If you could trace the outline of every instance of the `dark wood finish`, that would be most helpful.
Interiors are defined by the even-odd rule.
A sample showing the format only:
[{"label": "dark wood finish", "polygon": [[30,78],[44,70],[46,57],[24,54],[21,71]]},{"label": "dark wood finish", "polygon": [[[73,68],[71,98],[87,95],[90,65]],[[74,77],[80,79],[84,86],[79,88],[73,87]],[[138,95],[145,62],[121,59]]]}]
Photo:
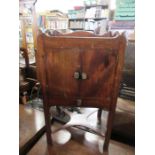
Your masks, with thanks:
[{"label": "dark wood finish", "polygon": [[20,92],[19,99],[20,103],[25,104],[26,104],[27,100],[26,94],[23,94],[29,91],[30,89],[30,84],[27,80],[26,82],[25,75],[27,74],[29,66],[29,61],[27,51],[25,48],[20,48],[20,50],[19,50],[25,61],[25,65],[24,67],[20,67],[19,74],[19,80],[20,78],[19,85],[19,94]]},{"label": "dark wood finish", "polygon": [[[123,34],[122,35],[109,33],[105,35],[101,36],[97,36],[91,33],[85,32],[76,32],[65,35],[57,33],[50,37],[44,34],[39,34],[38,39],[38,50],[36,56],[39,81],[41,82],[44,104],[44,110],[46,125],[47,140],[49,144],[52,144],[50,123],[50,119],[49,108],[52,106],[68,106],[91,107],[95,107],[105,109],[109,111],[107,126],[105,137],[104,150],[108,149],[112,126],[116,105],[117,97],[119,89],[119,85],[121,77],[121,73],[123,68],[124,58],[124,53],[126,44],[126,40]],[[78,73],[79,77],[76,77]]]},{"label": "dark wood finish", "polygon": [[32,83],[32,85],[37,82],[36,67],[32,65],[29,64],[29,61],[28,52],[26,48],[21,47],[20,50],[19,50],[22,55],[24,60],[25,60],[25,66],[24,64],[21,68],[20,66],[21,73],[24,79],[27,79],[25,80]]},{"label": "dark wood finish", "polygon": [[19,85],[19,90],[20,96],[19,94],[20,103],[26,104],[27,103],[28,95],[30,92],[32,88],[38,81],[37,82],[36,72],[36,68],[33,66],[29,64],[29,60],[28,53],[26,48],[20,48],[20,50],[19,50],[22,55],[24,60],[25,60],[25,66],[23,63],[22,68],[20,65],[20,71],[19,78],[20,78]]},{"label": "dark wood finish", "polygon": [[99,125],[100,123],[101,125],[101,119],[102,113],[102,109],[98,109],[97,116]]}]

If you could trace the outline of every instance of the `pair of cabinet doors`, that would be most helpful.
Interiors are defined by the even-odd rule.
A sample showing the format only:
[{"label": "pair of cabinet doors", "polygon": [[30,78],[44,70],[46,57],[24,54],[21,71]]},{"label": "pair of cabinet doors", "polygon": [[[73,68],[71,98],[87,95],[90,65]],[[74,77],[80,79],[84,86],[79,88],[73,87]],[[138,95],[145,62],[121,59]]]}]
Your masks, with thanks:
[{"label": "pair of cabinet doors", "polygon": [[119,37],[113,38],[86,37],[69,37],[65,36],[53,37],[49,37],[44,34],[40,34],[38,38],[37,64],[38,68],[38,72],[43,89],[43,95],[45,95],[48,100],[48,104],[53,105],[75,106],[94,107],[108,108],[112,102],[115,89],[115,83],[117,79],[118,66],[119,54],[119,41],[120,41]]}]

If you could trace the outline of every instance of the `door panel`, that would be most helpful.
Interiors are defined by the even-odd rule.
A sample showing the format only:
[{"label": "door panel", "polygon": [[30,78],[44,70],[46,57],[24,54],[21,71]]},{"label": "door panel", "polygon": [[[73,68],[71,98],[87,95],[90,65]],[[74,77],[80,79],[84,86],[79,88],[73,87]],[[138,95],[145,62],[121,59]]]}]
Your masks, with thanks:
[{"label": "door panel", "polygon": [[79,88],[77,80],[74,79],[74,72],[79,70],[80,68],[79,50],[78,49],[70,48],[66,49],[62,48],[64,49],[52,49],[47,51],[46,60],[47,80],[49,85],[48,88],[50,93],[49,96],[54,97],[64,97],[62,98],[74,97],[78,95],[79,89]]},{"label": "door panel", "polygon": [[109,87],[113,87],[114,75],[115,68],[116,66],[115,65],[117,61],[117,51],[108,49],[99,49],[95,48],[97,49],[88,49],[83,51],[82,54],[82,72],[86,73],[87,77],[87,79],[81,81],[80,92],[80,96],[83,98],[97,98],[102,100],[103,99],[107,99],[108,102],[111,99],[107,96],[112,96],[112,89]]}]

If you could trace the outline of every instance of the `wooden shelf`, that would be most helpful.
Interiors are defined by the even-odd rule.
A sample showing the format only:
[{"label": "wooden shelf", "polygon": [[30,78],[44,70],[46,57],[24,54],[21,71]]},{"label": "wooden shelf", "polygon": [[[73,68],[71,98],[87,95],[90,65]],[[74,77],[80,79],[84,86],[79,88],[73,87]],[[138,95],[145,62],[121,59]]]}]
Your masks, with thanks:
[{"label": "wooden shelf", "polygon": [[23,15],[20,17],[32,17],[32,15]]},{"label": "wooden shelf", "polygon": [[74,21],[78,20],[83,21],[91,19],[96,20],[104,20],[108,18],[104,17],[95,18],[97,17],[88,18],[84,18],[86,17],[82,18],[73,18],[68,20],[70,21]]},{"label": "wooden shelf", "polygon": [[95,4],[93,5],[85,5],[86,10],[87,9],[93,7],[102,7],[104,9],[108,9],[108,5],[101,5],[97,4],[99,5]]},{"label": "wooden shelf", "polygon": [[94,17],[95,18],[91,17],[93,18],[85,18],[85,20],[91,20],[89,19],[98,20],[104,20],[108,18],[104,17],[98,17],[100,18]]},{"label": "wooden shelf", "polygon": [[77,30],[84,30],[84,28],[70,28],[68,29]]},{"label": "wooden shelf", "polygon": [[[86,30],[87,32],[87,29],[92,28],[88,31],[94,31],[97,27],[99,22],[100,23],[105,27],[104,30],[101,31],[106,31],[106,24],[108,19],[109,19],[109,15],[107,14],[109,14],[107,8],[108,10],[108,5],[100,5],[94,4],[96,5],[85,5],[83,9],[82,10],[78,12],[78,10],[70,10],[69,13],[69,18],[70,16],[69,22],[69,26],[72,27],[74,27],[69,29],[76,30]],[[82,28],[74,28],[75,27],[84,27]],[[95,7],[96,9],[92,8]],[[82,16],[84,18],[81,18]],[[80,18],[78,18],[79,16]]]},{"label": "wooden shelf", "polygon": [[[22,47],[26,49],[28,49],[28,48],[30,45],[31,44],[35,47],[33,48],[37,48],[36,38],[37,26],[36,19],[35,6],[36,0],[22,0],[18,1],[20,2],[20,7],[19,5],[21,12],[20,10],[20,14],[19,18],[21,26],[19,30],[21,32],[22,40],[20,39],[18,40],[22,41],[21,44]],[[27,33],[32,33],[33,42],[26,41],[28,40],[28,38]],[[26,10],[26,13],[24,13],[22,12],[23,8]],[[24,4],[28,4],[30,6],[26,7],[28,6]]]},{"label": "wooden shelf", "polygon": [[68,20],[73,21],[75,20],[79,20],[82,21],[80,20],[84,21],[86,19],[84,18],[71,18]]}]

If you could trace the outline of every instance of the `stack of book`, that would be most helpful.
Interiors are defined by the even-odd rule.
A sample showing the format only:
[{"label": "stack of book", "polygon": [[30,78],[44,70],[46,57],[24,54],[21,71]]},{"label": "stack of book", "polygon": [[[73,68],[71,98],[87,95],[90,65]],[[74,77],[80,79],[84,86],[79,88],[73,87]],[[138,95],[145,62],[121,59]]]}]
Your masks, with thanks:
[{"label": "stack of book", "polygon": [[135,20],[135,0],[117,0],[116,3],[117,1],[116,6],[116,10],[114,19],[117,20],[126,20],[124,21],[129,20]]},{"label": "stack of book", "polygon": [[60,29],[58,30],[63,29],[68,29],[68,16],[60,11],[58,10],[54,10],[52,11],[48,11],[40,13],[39,12],[38,19],[38,27],[41,29]]},{"label": "stack of book", "polygon": [[68,10],[68,15],[69,19],[75,19],[80,18],[84,18],[85,14],[85,12],[84,8],[80,7],[82,8],[78,8],[78,10],[76,7],[76,10]]}]

